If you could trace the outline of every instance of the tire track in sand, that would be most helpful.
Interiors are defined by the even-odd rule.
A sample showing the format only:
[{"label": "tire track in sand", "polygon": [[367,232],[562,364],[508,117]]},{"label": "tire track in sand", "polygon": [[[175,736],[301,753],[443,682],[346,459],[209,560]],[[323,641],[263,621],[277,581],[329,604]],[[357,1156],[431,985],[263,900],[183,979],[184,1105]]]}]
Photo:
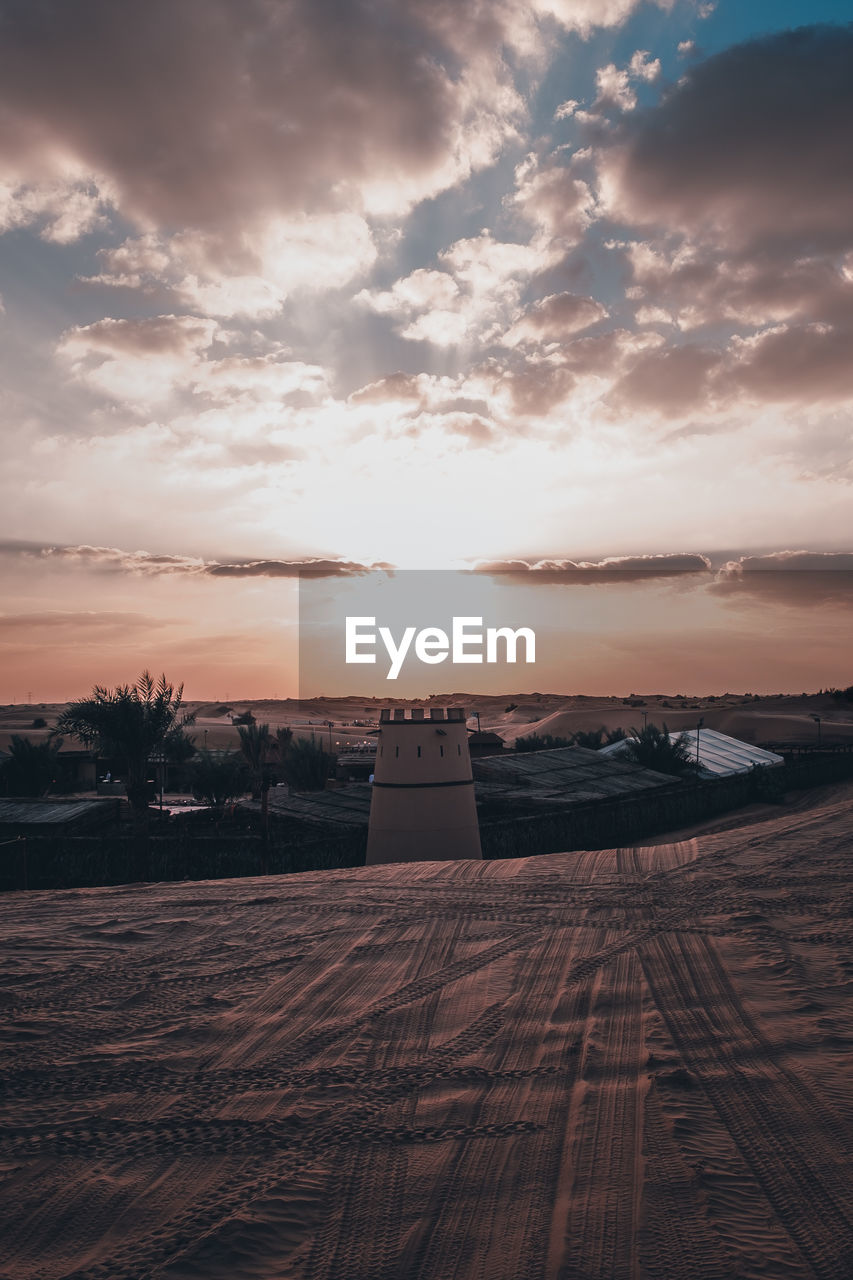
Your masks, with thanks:
[{"label": "tire track in sand", "polygon": [[743,1008],[710,937],[669,935],[645,941],[640,949],[646,979],[675,1046],[688,1068],[697,1076],[777,1218],[819,1280],[848,1280],[853,1271],[853,1193],[849,1179],[849,1148],[810,1091],[792,1070],[779,1066],[772,1048]]}]

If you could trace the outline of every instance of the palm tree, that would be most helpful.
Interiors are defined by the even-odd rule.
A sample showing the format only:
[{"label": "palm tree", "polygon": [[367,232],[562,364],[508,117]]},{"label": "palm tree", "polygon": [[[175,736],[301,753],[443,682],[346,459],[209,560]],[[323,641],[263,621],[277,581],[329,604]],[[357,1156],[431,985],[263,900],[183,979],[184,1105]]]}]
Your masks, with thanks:
[{"label": "palm tree", "polygon": [[680,776],[696,769],[695,761],[691,758],[688,736],[683,733],[677,738],[671,738],[665,722],[660,730],[656,725],[649,723],[640,730],[632,727],[630,736],[625,739],[625,749],[629,758],[646,768],[662,773]]},{"label": "palm tree", "polygon": [[102,754],[120,761],[125,775],[128,800],[138,816],[146,815],[148,807],[147,782],[150,756],[166,751],[182,727],[193,722],[194,716],[181,712],[183,685],[175,689],[163,674],[157,684],[146,669],[134,686],[120,686],[112,690],[97,685],[89,697],[73,702],[60,715],[54,733],[67,733]]},{"label": "palm tree", "polygon": [[47,796],[56,780],[57,759],[61,745],[61,739],[50,740],[35,743],[24,737],[13,735],[10,742],[8,759],[2,764],[2,779],[6,793],[10,795],[30,798]]},{"label": "palm tree", "polygon": [[210,751],[202,749],[198,751],[189,769],[190,782],[195,799],[217,809],[221,809],[244,793],[246,780],[247,763],[239,751]]},{"label": "palm tree", "polygon": [[288,784],[298,791],[322,790],[332,772],[336,757],[324,750],[320,744],[298,737],[290,745],[283,762],[283,771]]},{"label": "palm tree", "polygon": [[276,749],[276,740],[271,736],[269,724],[258,724],[253,721],[251,724],[237,726],[240,739],[240,749],[250,769],[253,800],[260,798],[264,782],[265,767]]}]

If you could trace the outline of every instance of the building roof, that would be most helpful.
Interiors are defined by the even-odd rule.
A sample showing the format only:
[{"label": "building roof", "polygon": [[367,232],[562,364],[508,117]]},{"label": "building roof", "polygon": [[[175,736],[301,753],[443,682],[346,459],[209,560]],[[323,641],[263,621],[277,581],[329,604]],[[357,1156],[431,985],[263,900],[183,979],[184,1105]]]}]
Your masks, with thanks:
[{"label": "building roof", "polygon": [[[747,772],[755,766],[775,766],[784,764],[783,757],[767,750],[742,741],[710,728],[703,728],[698,731],[694,728],[682,732],[688,743],[692,759],[696,758],[698,732],[699,772],[707,776],[727,776]],[[619,755],[627,749],[624,740],[604,746],[597,754],[611,758]],[[669,733],[669,741],[676,741],[682,734],[678,732]]]},{"label": "building roof", "polygon": [[478,798],[496,798],[498,792],[513,797],[576,804],[616,797],[652,788],[675,785],[673,778],[623,760],[603,757],[601,753],[579,747],[567,747],[533,752],[513,752],[475,759],[472,763]]},{"label": "building roof", "polygon": [[30,829],[47,828],[54,830],[64,827],[87,827],[109,821],[117,816],[120,801],[113,799],[80,799],[68,800],[11,798],[0,800],[0,828]]},{"label": "building roof", "polygon": [[[506,752],[502,755],[474,758],[472,764],[477,803],[488,810],[508,803],[522,811],[559,808],[615,798],[655,788],[679,786],[678,780],[623,760],[603,757],[600,753],[577,747],[571,747],[526,753]],[[284,787],[272,788],[268,794],[269,814],[334,828],[366,826],[369,817],[372,786],[364,782],[316,792],[290,793]],[[241,807],[260,810],[259,802],[243,801]]]},{"label": "building roof", "polygon": [[[351,783],[343,787],[313,792],[291,793],[284,787],[271,788],[268,794],[268,808],[271,815],[296,819],[300,821],[336,827],[365,826],[368,821],[372,789],[369,783]],[[260,811],[260,803],[244,801],[240,807]]]}]

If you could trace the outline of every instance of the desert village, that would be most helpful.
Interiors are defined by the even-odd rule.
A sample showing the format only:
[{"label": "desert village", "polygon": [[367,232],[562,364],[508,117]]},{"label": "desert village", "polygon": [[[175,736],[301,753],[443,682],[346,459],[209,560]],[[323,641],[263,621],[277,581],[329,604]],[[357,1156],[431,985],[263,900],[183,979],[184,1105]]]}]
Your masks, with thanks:
[{"label": "desert village", "polygon": [[[270,849],[279,846],[297,855],[292,868],[462,857],[508,857],[618,844],[683,828],[744,805],[781,800],[784,792],[849,776],[853,768],[853,710],[842,693],[812,695],[608,698],[525,695],[471,698],[459,693],[401,705],[361,697],[239,704],[189,704],[188,753],[178,761],[161,752],[148,759],[149,816],[157,821],[151,836],[163,846],[237,835],[233,865],[217,864],[222,875],[263,869],[258,859],[241,862],[238,851],[255,843],[270,868],[291,869],[287,861],[270,862]],[[84,869],[39,873],[39,853],[49,855],[59,837],[101,839],[129,837],[129,816],[122,762],[71,736],[56,737],[53,728],[61,707],[0,707],[0,836],[14,839],[0,870],[5,888],[21,887],[22,841],[29,841],[27,887],[69,887],[74,883],[121,882],[121,858],[94,880]],[[2,786],[3,765],[15,737],[42,749],[53,742],[52,781],[37,780],[41,795],[14,794],[13,780]],[[686,769],[655,769],[653,755],[640,762],[627,748],[632,735],[647,733],[663,726],[685,743]],[[228,796],[202,795],[193,776],[201,759],[242,764]],[[314,749],[320,773],[289,782],[272,733]],[[263,791],[240,750],[242,740],[261,742]],[[448,804],[472,836],[458,848],[449,834]],[[162,878],[184,878],[186,857],[160,863]],[[381,855],[379,830],[388,829],[388,850]],[[325,847],[321,865],[310,860],[320,841]],[[448,790],[430,793],[446,777]]]},{"label": "desert village", "polygon": [[[7,1121],[0,1190],[6,1204],[3,1274],[14,1280],[126,1277],[291,1280],[492,1280],[729,1280],[847,1280],[853,1255],[853,1195],[849,1175],[851,1012],[849,865],[853,783],[853,716],[837,698],[720,699],[663,708],[653,699],[476,699],[477,716],[460,696],[402,706],[317,701],[306,716],[280,704],[253,705],[252,714],[339,749],[320,788],[271,784],[216,813],[153,785],[144,863],[123,801],[100,759],[85,791],[56,798],[2,798],[3,1082]],[[629,759],[615,729],[661,713],[695,759],[687,776],[659,773]],[[249,707],[199,706],[194,731],[225,752]],[[569,735],[611,730],[611,747],[553,745]],[[32,707],[4,710],[6,731],[32,717]]]}]

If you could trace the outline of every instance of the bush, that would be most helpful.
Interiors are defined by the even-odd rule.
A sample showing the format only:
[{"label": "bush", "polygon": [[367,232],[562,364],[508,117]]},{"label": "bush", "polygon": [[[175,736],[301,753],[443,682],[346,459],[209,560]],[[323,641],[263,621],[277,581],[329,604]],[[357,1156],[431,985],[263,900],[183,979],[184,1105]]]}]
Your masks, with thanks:
[{"label": "bush", "polygon": [[47,720],[43,717],[37,717],[32,721],[31,728],[36,729],[43,729],[47,727]]}]

